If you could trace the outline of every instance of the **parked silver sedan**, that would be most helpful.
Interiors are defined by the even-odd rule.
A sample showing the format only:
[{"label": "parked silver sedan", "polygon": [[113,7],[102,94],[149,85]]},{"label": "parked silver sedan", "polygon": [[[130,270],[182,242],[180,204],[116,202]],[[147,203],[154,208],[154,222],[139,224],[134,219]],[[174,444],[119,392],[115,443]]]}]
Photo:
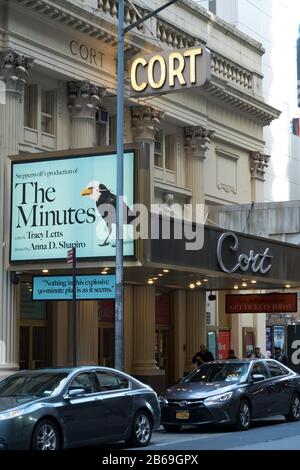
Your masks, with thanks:
[{"label": "parked silver sedan", "polygon": [[255,359],[257,360],[242,360],[216,361],[203,364],[167,390],[160,398],[161,405],[162,423],[165,429],[170,432],[177,431],[182,427],[188,425],[201,425],[205,423],[212,423],[233,424],[239,430],[247,430],[251,425],[252,420],[264,418],[270,416],[284,415],[287,421],[298,421],[300,417],[300,376],[285,366],[274,360]]},{"label": "parked silver sedan", "polygon": [[130,376],[114,369],[99,367],[77,367],[79,368],[47,369],[18,372],[0,382],[0,449],[12,449],[55,450],[71,447],[124,440],[133,447],[146,446],[151,440],[152,431],[159,427],[160,415],[158,399],[153,389]]}]

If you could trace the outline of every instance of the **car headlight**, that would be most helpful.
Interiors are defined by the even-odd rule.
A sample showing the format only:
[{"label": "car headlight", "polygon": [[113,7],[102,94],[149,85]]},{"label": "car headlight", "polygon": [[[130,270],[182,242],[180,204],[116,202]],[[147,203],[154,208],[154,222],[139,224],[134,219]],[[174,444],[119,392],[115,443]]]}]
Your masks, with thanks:
[{"label": "car headlight", "polygon": [[163,396],[161,396],[160,395],[159,400],[160,405],[166,405],[168,404],[168,400]]},{"label": "car headlight", "polygon": [[231,399],[233,392],[226,392],[228,393],[216,395],[209,397],[204,400],[204,403],[218,403],[225,402]]},{"label": "car headlight", "polygon": [[24,413],[24,410],[11,410],[13,411],[4,412],[0,413],[0,420],[5,420],[13,418],[20,416]]}]

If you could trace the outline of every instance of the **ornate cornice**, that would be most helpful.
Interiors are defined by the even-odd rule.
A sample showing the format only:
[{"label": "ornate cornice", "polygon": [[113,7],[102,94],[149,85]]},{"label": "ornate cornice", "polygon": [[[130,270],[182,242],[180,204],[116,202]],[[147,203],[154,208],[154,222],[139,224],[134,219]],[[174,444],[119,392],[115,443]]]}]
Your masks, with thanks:
[{"label": "ornate cornice", "polygon": [[256,151],[251,151],[249,155],[250,157],[250,167],[251,177],[254,179],[260,179],[258,180],[264,181],[264,179],[265,171],[268,166],[269,161],[271,156],[260,153],[262,152]]},{"label": "ornate cornice", "polygon": [[[258,73],[244,67],[218,51],[211,50],[212,58],[212,79],[207,88],[201,89],[203,93],[214,98],[257,122],[263,126],[269,125],[272,121],[280,116],[280,112],[263,101],[261,89],[262,76]],[[92,13],[83,5],[75,4],[67,0],[12,0],[17,3],[23,5],[31,10],[71,29],[77,33],[81,33],[116,47],[117,43],[117,0],[99,0],[98,7]],[[157,17],[153,32],[154,38],[149,37],[149,31],[144,29],[134,30],[125,37],[125,55],[128,57],[140,52],[163,49],[169,47],[176,48],[187,47],[197,44],[205,45],[205,39],[194,35],[188,29],[182,30],[177,25],[166,22],[165,18]],[[212,19],[210,14],[188,1],[184,1],[181,5],[184,14],[184,9],[193,10],[200,20],[210,24],[223,32],[225,38],[228,33],[237,41],[243,40],[243,45],[253,49],[258,54],[264,53],[262,46],[247,36],[218,19]],[[132,24],[137,18],[137,12],[131,5],[127,3],[125,14],[125,24]],[[136,6],[142,15],[146,10],[141,6]],[[157,46],[159,41],[161,47]]]},{"label": "ornate cornice", "polygon": [[[108,3],[106,0],[106,11],[95,10],[92,12],[87,10],[84,4],[81,6],[70,1],[66,0],[12,0],[35,12],[66,26],[76,32],[82,33],[116,47],[118,35],[117,22],[117,18],[113,21],[106,15]],[[135,37],[133,42],[132,37],[125,37],[124,51],[129,50],[135,55],[144,48],[147,41],[142,38]],[[109,12],[117,11],[115,6],[110,1]]]},{"label": "ornate cornice", "polygon": [[206,158],[206,155],[210,145],[212,139],[214,135],[214,132],[202,126],[195,126],[191,127],[184,127],[185,147],[186,155],[189,157],[202,158],[202,159]]},{"label": "ornate cornice", "polygon": [[267,104],[262,100],[238,90],[234,87],[232,87],[224,80],[222,84],[220,79],[214,79],[213,76],[211,82],[206,87],[202,89],[202,93],[208,94],[219,102],[226,104],[226,106],[237,110],[246,117],[254,120],[262,126],[267,126],[274,120],[279,118],[281,111]]},{"label": "ornate cornice", "polygon": [[105,95],[106,91],[104,88],[92,84],[88,82],[82,81],[72,81],[68,83],[68,90],[69,100],[68,107],[72,117],[83,117],[94,118],[95,114],[101,103],[101,98]]}]

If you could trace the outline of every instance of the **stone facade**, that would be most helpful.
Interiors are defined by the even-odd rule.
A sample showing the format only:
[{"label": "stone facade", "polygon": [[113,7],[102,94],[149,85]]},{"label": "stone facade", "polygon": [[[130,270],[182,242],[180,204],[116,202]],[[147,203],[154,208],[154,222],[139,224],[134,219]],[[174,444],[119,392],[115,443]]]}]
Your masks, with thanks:
[{"label": "stone facade", "polygon": [[[268,160],[264,153],[263,127],[279,116],[279,111],[264,102],[262,95],[261,59],[264,52],[259,43],[188,1],[175,5],[125,37],[125,52],[128,59],[140,51],[147,52],[200,45],[208,47],[212,52],[211,81],[207,87],[197,91],[182,92],[156,97],[145,99],[131,98],[126,81],[124,97],[124,142],[141,142],[149,146],[149,160],[139,174],[139,200],[161,204],[179,203],[226,204],[246,203],[263,198],[263,172]],[[9,228],[4,196],[10,189],[5,176],[8,154],[85,148],[97,145],[116,145],[116,108],[117,0],[97,1],[0,0],[0,78],[6,85],[6,104],[0,104],[1,217],[8,224],[0,230],[0,242],[9,243]],[[155,286],[129,284],[125,279],[125,309],[128,313],[125,320],[125,369],[151,382],[164,373],[157,367],[155,355]],[[179,292],[170,288],[173,356],[171,378],[176,379],[191,366],[191,356],[197,345],[206,341],[205,320],[205,290],[190,292],[184,284]],[[19,325],[26,326],[21,315],[19,289],[11,281],[7,260],[1,254],[0,261],[0,374],[17,369],[19,364]],[[96,302],[81,302],[78,314],[78,346],[80,363],[99,363],[100,343],[104,341],[106,324],[98,336],[99,314]],[[48,310],[50,335],[49,352],[51,365],[64,365],[70,363],[69,318],[68,306],[56,301]],[[124,23],[130,24],[136,20],[136,11],[127,4]],[[24,282],[30,279],[31,273],[25,271],[20,275]],[[141,13],[147,12],[144,5],[136,1],[136,6]],[[263,155],[259,169],[253,155]],[[151,9],[160,3],[153,0]]]}]

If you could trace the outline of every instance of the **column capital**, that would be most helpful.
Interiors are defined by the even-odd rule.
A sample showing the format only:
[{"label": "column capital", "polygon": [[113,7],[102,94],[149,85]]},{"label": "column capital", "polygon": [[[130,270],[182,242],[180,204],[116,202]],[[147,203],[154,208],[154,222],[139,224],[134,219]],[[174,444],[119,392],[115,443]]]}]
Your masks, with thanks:
[{"label": "column capital", "polygon": [[25,56],[13,50],[9,50],[0,52],[0,80],[4,81],[7,91],[18,93],[22,93],[24,84],[26,83],[29,77],[29,71],[33,65],[34,59]]},{"label": "column capital", "polygon": [[78,117],[94,119],[96,112],[100,106],[102,97],[105,96],[106,92],[105,88],[97,85],[92,84],[86,81],[71,81],[67,83],[68,87],[68,107],[72,117]]},{"label": "column capital", "polygon": [[261,152],[257,151],[250,151],[250,164],[251,178],[253,179],[257,179],[263,181],[264,181],[264,179],[265,171],[268,166],[269,161],[270,159],[270,155],[262,154]]},{"label": "column capital", "polygon": [[136,140],[154,140],[155,132],[159,129],[160,121],[163,117],[164,113],[150,106],[132,106],[131,109],[132,123],[132,127],[134,131]]},{"label": "column capital", "polygon": [[210,146],[211,140],[214,135],[214,131],[209,130],[209,129],[202,126],[189,126],[184,128],[185,146],[186,155],[189,157],[193,157],[203,159],[205,159],[208,150]]}]

